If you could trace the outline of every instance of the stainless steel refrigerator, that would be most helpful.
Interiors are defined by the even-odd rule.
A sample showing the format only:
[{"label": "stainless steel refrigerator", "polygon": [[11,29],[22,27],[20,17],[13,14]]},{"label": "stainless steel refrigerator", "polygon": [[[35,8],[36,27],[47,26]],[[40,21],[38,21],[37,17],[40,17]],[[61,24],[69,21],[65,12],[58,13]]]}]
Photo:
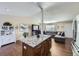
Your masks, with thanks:
[{"label": "stainless steel refrigerator", "polygon": [[72,48],[73,56],[79,56],[79,15],[77,16],[76,17],[73,21],[73,37]]}]

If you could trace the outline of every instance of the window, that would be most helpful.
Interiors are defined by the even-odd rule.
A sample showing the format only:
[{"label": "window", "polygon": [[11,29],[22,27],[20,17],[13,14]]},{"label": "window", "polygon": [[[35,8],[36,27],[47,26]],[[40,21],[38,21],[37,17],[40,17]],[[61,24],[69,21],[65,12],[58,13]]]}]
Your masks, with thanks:
[{"label": "window", "polygon": [[55,25],[46,25],[46,31],[55,31]]}]

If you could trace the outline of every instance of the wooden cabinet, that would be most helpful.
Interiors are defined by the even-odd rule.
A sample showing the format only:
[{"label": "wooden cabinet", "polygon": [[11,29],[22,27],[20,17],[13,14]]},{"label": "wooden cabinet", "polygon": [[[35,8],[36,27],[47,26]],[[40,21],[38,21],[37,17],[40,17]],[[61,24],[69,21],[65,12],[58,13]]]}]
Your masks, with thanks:
[{"label": "wooden cabinet", "polygon": [[42,53],[42,55],[47,56],[48,55],[50,51],[50,46],[51,48],[50,43],[49,41],[51,40],[47,40],[43,42],[42,45],[42,50],[43,48]]},{"label": "wooden cabinet", "polygon": [[35,47],[34,48],[24,43],[23,44],[22,49],[23,47],[22,51],[22,55],[25,56],[45,56],[49,55],[51,46],[51,39],[48,39],[44,41]]},{"label": "wooden cabinet", "polygon": [[36,54],[33,55],[37,55],[40,56],[41,54],[41,47],[43,46],[40,45],[38,46],[34,49],[34,53]]}]

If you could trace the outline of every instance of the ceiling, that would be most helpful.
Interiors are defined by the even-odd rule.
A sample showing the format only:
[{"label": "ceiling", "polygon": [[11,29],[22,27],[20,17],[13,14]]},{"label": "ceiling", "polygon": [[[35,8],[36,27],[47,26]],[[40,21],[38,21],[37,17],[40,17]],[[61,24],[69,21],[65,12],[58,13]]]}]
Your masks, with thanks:
[{"label": "ceiling", "polygon": [[[0,14],[10,15],[15,16],[31,16],[36,14],[41,11],[37,4],[39,3],[35,2],[0,2]],[[41,6],[45,9],[49,6],[53,4],[54,3],[49,3],[47,2],[43,3],[39,2]]]},{"label": "ceiling", "polygon": [[40,10],[36,4],[32,2],[0,2],[0,14],[10,15],[15,16],[31,16],[40,11]]},{"label": "ceiling", "polygon": [[[79,3],[77,2],[57,2],[57,3],[52,6],[52,5],[48,7],[48,8],[44,10],[44,19],[46,23],[52,22],[63,21],[73,20],[74,17],[79,14]],[[41,19],[41,15],[40,17],[41,13],[39,13],[36,15],[34,16],[38,18],[36,19]]]},{"label": "ceiling", "polygon": [[[72,20],[75,16],[79,14],[79,3],[77,2],[40,2],[40,4],[44,9],[44,21],[47,22],[53,22],[67,20]],[[29,16],[34,18],[35,19],[40,20],[41,18],[41,12],[39,11],[41,11],[39,7],[38,8],[37,3],[33,2],[0,2],[0,14],[8,15],[17,16]]]}]

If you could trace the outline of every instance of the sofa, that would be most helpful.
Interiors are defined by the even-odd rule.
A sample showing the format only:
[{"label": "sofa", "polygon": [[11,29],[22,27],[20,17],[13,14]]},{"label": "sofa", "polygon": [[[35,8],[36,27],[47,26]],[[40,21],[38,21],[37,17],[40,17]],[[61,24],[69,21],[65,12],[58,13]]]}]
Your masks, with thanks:
[{"label": "sofa", "polygon": [[64,43],[65,43],[65,32],[57,32],[57,33],[54,37],[55,42]]}]

